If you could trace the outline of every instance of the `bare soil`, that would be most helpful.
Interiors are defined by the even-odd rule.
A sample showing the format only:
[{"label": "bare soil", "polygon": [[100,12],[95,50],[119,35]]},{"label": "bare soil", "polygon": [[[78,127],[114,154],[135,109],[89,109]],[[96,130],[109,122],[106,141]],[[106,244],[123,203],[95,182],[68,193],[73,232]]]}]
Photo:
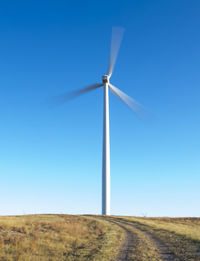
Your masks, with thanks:
[{"label": "bare soil", "polygon": [[125,234],[125,238],[124,243],[120,251],[116,260],[117,261],[122,261],[126,260],[127,261],[131,261],[130,255],[132,251],[132,247],[134,243],[134,241],[135,235],[128,229],[122,224],[118,222],[114,221],[109,221],[116,224],[124,230]]},{"label": "bare soil", "polygon": [[[131,255],[134,250],[133,248],[134,244],[135,239],[136,241],[137,234],[133,233],[129,228],[133,227],[146,235],[150,241],[152,241],[154,245],[157,249],[160,257],[159,260],[160,260],[167,261],[181,261],[181,259],[179,258],[171,251],[169,249],[164,243],[153,235],[143,229],[141,229],[137,227],[133,224],[127,221],[121,220],[116,218],[116,219],[112,217],[113,218],[104,218],[107,220],[116,224],[122,228],[126,234],[125,241],[116,260],[117,261],[131,261]],[[154,258],[152,257],[147,258],[149,259],[141,258],[141,260],[151,260]],[[139,256],[138,255],[138,260],[140,260]],[[158,259],[155,258],[155,260],[158,260]]]}]

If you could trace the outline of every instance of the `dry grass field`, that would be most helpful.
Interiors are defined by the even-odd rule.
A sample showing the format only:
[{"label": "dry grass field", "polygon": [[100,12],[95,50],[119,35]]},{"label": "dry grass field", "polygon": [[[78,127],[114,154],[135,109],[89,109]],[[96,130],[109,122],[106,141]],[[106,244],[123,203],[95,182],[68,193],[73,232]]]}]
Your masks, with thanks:
[{"label": "dry grass field", "polygon": [[98,261],[111,261],[131,260],[138,261],[183,260],[187,261],[200,260],[200,218],[152,218],[124,217],[110,216],[112,217],[92,216],[58,215],[26,215],[24,216],[14,216],[0,217],[0,261],[59,261],[79,261],[91,260]]},{"label": "dry grass field", "polygon": [[[128,217],[118,217],[117,219],[130,225],[136,230],[134,234],[141,234],[142,231],[143,236],[146,236],[146,240],[139,240],[140,244],[137,250],[142,253],[146,253],[146,258],[142,259],[141,257],[138,259],[136,257],[132,260],[168,260],[172,260],[172,258],[162,257],[162,252],[159,258],[155,256],[161,252],[163,247],[168,250],[163,251],[173,254],[173,260],[183,260],[187,261],[200,260],[200,218],[150,218]],[[149,246],[150,242],[154,245],[148,249],[148,247],[144,247],[144,242]],[[152,256],[148,258],[151,252]],[[156,249],[158,250],[156,253]]]},{"label": "dry grass field", "polygon": [[0,217],[0,260],[3,261],[41,261],[46,260],[50,261],[75,260],[114,260],[123,239],[123,234],[120,228],[108,222],[94,219],[90,217],[85,217],[66,215],[29,215],[25,216],[18,216]]}]

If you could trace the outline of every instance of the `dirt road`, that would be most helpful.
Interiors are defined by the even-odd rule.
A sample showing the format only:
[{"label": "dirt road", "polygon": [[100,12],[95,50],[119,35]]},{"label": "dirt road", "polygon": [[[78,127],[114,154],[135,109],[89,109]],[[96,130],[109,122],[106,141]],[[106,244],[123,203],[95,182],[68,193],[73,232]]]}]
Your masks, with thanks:
[{"label": "dirt road", "polygon": [[110,222],[114,223],[121,227],[124,231],[126,236],[125,235],[125,240],[124,244],[119,253],[118,257],[116,261],[132,261],[130,260],[139,261],[144,261],[148,260],[155,261],[180,261],[181,259],[176,256],[166,245],[153,235],[144,229],[134,225],[133,223],[127,221],[112,217],[106,218],[108,217],[102,217]]}]

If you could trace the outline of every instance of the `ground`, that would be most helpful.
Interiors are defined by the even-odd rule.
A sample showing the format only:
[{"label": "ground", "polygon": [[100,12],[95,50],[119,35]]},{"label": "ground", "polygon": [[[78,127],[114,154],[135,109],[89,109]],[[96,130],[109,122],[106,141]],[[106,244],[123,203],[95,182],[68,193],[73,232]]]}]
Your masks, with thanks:
[{"label": "ground", "polygon": [[52,261],[56,260],[77,261],[91,260],[98,261],[119,261],[132,260],[136,261],[177,260],[200,260],[200,218],[142,218],[138,217],[100,216],[84,215],[86,216],[66,215],[26,215],[24,216],[4,216],[0,217],[0,261]]}]

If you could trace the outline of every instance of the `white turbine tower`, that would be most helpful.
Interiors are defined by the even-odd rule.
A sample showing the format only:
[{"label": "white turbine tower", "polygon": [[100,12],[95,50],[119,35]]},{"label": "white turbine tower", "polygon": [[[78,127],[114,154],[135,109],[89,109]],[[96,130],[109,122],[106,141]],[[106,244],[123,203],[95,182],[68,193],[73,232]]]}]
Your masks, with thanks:
[{"label": "white turbine tower", "polygon": [[58,105],[66,102],[71,99],[76,97],[86,92],[96,89],[100,87],[104,87],[104,109],[103,118],[104,116],[103,123],[103,143],[102,166],[102,215],[110,215],[110,143],[109,120],[109,89],[124,102],[136,113],[141,113],[145,111],[143,106],[142,106],[134,100],[117,88],[111,84],[109,80],[112,75],[117,56],[123,35],[124,29],[120,27],[113,27],[112,32],[110,58],[109,62],[108,71],[106,75],[102,76],[102,83],[96,84],[91,85],[87,87],[73,92],[60,95],[55,97],[53,100],[54,105]]}]

